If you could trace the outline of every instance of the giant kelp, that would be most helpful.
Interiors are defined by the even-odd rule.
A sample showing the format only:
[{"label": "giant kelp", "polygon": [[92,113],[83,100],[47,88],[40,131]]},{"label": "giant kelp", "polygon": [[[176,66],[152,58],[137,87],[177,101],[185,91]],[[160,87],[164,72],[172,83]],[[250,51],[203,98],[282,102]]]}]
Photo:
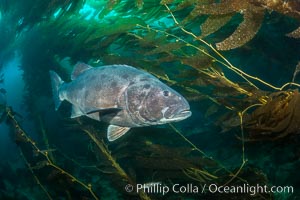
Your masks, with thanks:
[{"label": "giant kelp", "polygon": [[[264,19],[265,11],[275,11],[295,18],[299,20],[300,14],[299,9],[300,3],[297,1],[287,1],[281,0],[277,1],[267,0],[247,0],[243,1],[235,0],[223,0],[219,1],[189,1],[189,3],[183,2],[178,4],[175,8],[175,10],[180,10],[188,7],[192,7],[192,10],[183,21],[191,22],[189,21],[201,15],[209,15],[205,22],[200,25],[201,33],[198,37],[205,37],[213,33],[223,27],[227,23],[236,15],[242,15],[243,19],[242,21],[230,36],[226,38],[222,41],[217,43],[216,44],[218,50],[227,50],[237,48],[243,45],[252,39],[256,35],[260,28]],[[298,28],[295,30],[287,35],[295,38],[299,37],[298,32]],[[172,3],[174,1],[161,1],[162,4]]]},{"label": "giant kelp", "polygon": [[1,31],[0,29],[1,39],[1,44],[2,50],[0,56],[0,63],[1,65],[10,58],[13,57],[13,54],[16,49],[15,45],[17,40],[21,38],[22,33],[26,32],[38,24],[49,20],[55,18],[60,18],[60,16],[68,16],[77,12],[84,4],[85,0],[68,0],[60,1],[56,0],[46,1],[48,2],[42,1],[33,0],[27,1],[10,1],[4,0],[0,2],[0,8],[1,12],[0,17]]},{"label": "giant kelp", "polygon": [[84,1],[80,0],[71,1],[69,0],[65,0],[61,1],[53,0],[45,2],[41,1],[34,0],[26,1],[9,1],[3,0],[0,5],[3,16],[10,16],[11,22],[12,23],[17,26],[17,31],[19,32],[26,28],[34,25],[42,21],[48,20],[48,19],[53,17],[53,14],[59,11],[59,15],[67,14],[67,12],[74,12],[79,7],[83,5]]},{"label": "giant kelp", "polygon": [[299,134],[300,128],[299,129],[300,123],[300,116],[299,118],[300,113],[299,108],[299,104],[300,98],[298,90],[293,90],[291,91],[282,91],[274,93],[268,96],[270,98],[266,104],[258,108],[252,113],[250,118],[245,123],[245,127],[249,133],[249,140],[261,139],[265,139],[276,140],[289,135],[290,134]]},{"label": "giant kelp", "polygon": [[[105,181],[91,178],[96,175],[108,178],[114,183],[114,187],[118,189],[113,196],[125,197],[129,194],[122,190],[126,184],[131,184],[134,186],[138,183],[157,183],[172,186],[172,182],[180,183],[181,185],[188,184],[202,185],[210,183],[219,184],[228,184],[230,180],[232,185],[245,184],[252,184],[256,183],[265,184],[267,180],[264,176],[257,174],[260,173],[257,169],[247,168],[243,174],[233,174],[225,168],[206,155],[199,148],[184,145],[180,148],[168,147],[167,144],[153,144],[155,139],[150,137],[139,137],[133,138],[132,143],[121,143],[114,147],[114,151],[108,150],[110,149],[104,141],[100,139],[94,127],[83,125],[80,120],[78,128],[90,138],[94,142],[94,146],[91,150],[96,156],[98,160],[94,165],[85,166],[72,159],[67,157],[62,153],[57,153],[58,149],[42,149],[39,144],[32,140],[20,125],[14,112],[7,106],[6,113],[6,119],[14,134],[15,141],[20,149],[21,156],[26,164],[32,176],[34,181],[44,194],[45,198],[52,199],[59,197],[63,197],[69,199],[79,198],[83,199],[87,198],[98,199],[105,196]],[[138,197],[141,199],[155,199],[161,194],[147,194],[142,191],[136,193],[135,190],[129,195],[133,198]],[[60,154],[64,157],[63,165],[69,165],[68,163],[76,164],[77,169],[72,169],[73,173],[67,171],[58,165],[57,156]],[[257,199],[271,197],[265,194],[260,194]],[[220,194],[209,194],[208,198],[216,198]],[[249,174],[255,174],[255,178],[248,179]],[[199,192],[188,195],[198,197]],[[175,129],[182,138],[184,136]],[[166,195],[171,197],[173,193]],[[119,164],[121,162],[125,169]],[[234,182],[232,176],[236,178]]]},{"label": "giant kelp", "polygon": [[[40,138],[33,140],[10,109],[6,110],[2,116],[7,119],[26,164],[35,184],[49,199],[59,197],[69,199],[77,197],[96,199],[114,194],[116,198],[138,198],[142,199],[173,198],[187,198],[185,194],[169,194],[165,197],[159,194],[127,193],[123,190],[126,184],[146,183],[160,183],[169,185],[173,183],[202,185],[212,183],[223,185],[256,184],[267,184],[268,180],[264,172],[248,164],[245,147],[248,140],[259,141],[266,139],[273,140],[283,140],[299,131],[298,111],[294,108],[298,101],[298,90],[287,90],[287,88],[298,87],[296,69],[293,81],[281,87],[277,87],[255,76],[250,75],[231,63],[226,57],[217,50],[231,49],[240,47],[253,38],[265,20],[266,10],[272,10],[285,14],[262,1],[192,1],[99,1],[49,1],[47,5],[33,1],[25,7],[26,13],[18,9],[23,3],[15,2],[16,7],[8,7],[5,15],[19,16],[10,20],[17,25],[14,45],[18,47],[22,55],[22,67],[27,88],[26,104],[37,129]],[[105,64],[127,64],[146,70],[177,89],[190,100],[193,107],[198,108],[209,101],[210,106],[202,109],[215,126],[230,121],[229,126],[219,128],[224,132],[238,127],[238,152],[228,152],[228,157],[236,157],[242,161],[238,165],[236,159],[233,164],[224,159],[220,162],[212,156],[199,149],[195,144],[198,140],[190,141],[185,135],[191,135],[199,138],[199,134],[191,133],[180,126],[169,125],[162,130],[154,128],[137,129],[123,140],[112,144],[106,141],[103,125],[84,118],[77,120],[66,120],[69,116],[68,106],[64,104],[58,113],[48,108],[53,106],[50,91],[50,84],[44,87],[37,87],[49,83],[48,70],[56,70],[68,81],[72,66],[78,60],[86,62],[93,66]],[[242,20],[231,35],[215,46],[205,40],[216,36],[212,43],[220,39],[216,33],[223,25],[227,25],[236,20]],[[190,198],[222,198],[221,194],[189,194]],[[263,194],[253,197],[269,199],[273,196]],[[231,146],[217,147],[226,153]],[[85,11],[84,7],[91,7],[92,11]],[[241,198],[248,198],[250,194],[244,194]],[[233,194],[227,198],[235,198]],[[24,19],[17,23],[24,15]],[[296,3],[293,10],[297,8]]]}]

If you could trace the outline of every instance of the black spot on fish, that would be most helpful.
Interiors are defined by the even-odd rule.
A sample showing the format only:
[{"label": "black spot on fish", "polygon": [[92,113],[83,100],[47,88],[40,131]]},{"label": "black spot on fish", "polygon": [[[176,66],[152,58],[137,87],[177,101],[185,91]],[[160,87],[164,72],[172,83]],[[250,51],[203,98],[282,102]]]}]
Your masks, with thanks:
[{"label": "black spot on fish", "polygon": [[117,86],[117,82],[115,81],[114,80],[111,84],[111,87],[115,88]]},{"label": "black spot on fish", "polygon": [[141,78],[140,81],[148,81],[150,79],[146,78]]},{"label": "black spot on fish", "polygon": [[84,82],[80,81],[82,82],[78,82],[76,86],[79,90],[80,89],[84,88],[85,85]]},{"label": "black spot on fish", "polygon": [[102,74],[100,75],[100,79],[104,79],[108,77],[106,76],[108,75]]},{"label": "black spot on fish", "polygon": [[146,84],[143,86],[145,89],[149,89],[150,88],[150,84]]},{"label": "black spot on fish", "polygon": [[89,90],[85,90],[84,97],[85,95],[85,99],[88,99],[90,93]]},{"label": "black spot on fish", "polygon": [[123,74],[121,77],[125,79],[126,79],[130,76],[127,74]]},{"label": "black spot on fish", "polygon": [[95,80],[99,77],[98,76],[97,74],[92,74],[91,76],[90,74],[89,80],[90,82]]}]

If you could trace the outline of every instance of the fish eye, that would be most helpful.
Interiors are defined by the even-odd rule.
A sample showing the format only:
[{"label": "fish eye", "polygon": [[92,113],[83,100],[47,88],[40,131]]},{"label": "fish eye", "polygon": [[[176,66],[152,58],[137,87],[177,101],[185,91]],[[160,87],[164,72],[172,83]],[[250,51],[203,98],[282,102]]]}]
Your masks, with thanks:
[{"label": "fish eye", "polygon": [[170,96],[170,92],[168,91],[163,91],[163,95],[166,97]]}]

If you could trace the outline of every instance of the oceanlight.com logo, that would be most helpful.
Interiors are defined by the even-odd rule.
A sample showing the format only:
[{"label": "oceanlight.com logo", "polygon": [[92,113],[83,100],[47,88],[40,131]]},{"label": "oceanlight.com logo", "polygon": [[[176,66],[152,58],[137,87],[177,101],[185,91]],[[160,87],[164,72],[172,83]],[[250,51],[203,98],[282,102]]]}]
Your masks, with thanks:
[{"label": "oceanlight.com logo", "polygon": [[152,183],[137,184],[134,186],[130,184],[125,186],[125,191],[130,193],[131,192],[141,193],[142,192],[148,194],[153,194],[164,195],[168,193],[183,194],[199,194],[210,193],[215,194],[213,193],[228,194],[248,194],[252,196],[257,194],[284,193],[288,193],[292,194],[294,191],[293,186],[276,186],[258,185],[260,184],[252,185],[247,184],[237,185],[225,185],[220,186],[216,184],[208,184],[198,185],[192,184],[180,185],[182,184],[165,185],[159,182],[150,182]]},{"label": "oceanlight.com logo", "polygon": [[247,184],[231,186],[225,185],[227,186],[219,186],[215,184],[211,184],[209,185],[208,186],[208,190],[210,193],[214,193],[235,194],[241,194],[246,193],[251,195],[251,196],[261,193],[259,194],[279,193],[294,193],[293,186],[276,186],[258,185],[260,184],[252,185]]}]

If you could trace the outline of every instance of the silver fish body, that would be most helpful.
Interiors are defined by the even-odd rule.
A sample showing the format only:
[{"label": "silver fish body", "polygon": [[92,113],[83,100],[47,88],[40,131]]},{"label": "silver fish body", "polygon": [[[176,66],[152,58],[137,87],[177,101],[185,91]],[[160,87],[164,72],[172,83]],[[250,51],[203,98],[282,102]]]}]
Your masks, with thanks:
[{"label": "silver fish body", "polygon": [[126,133],[131,127],[139,127],[162,124],[183,120],[191,115],[190,107],[186,99],[174,90],[163,83],[160,80],[148,73],[127,65],[110,65],[98,67],[92,67],[83,63],[77,63],[75,66],[71,76],[71,82],[67,83],[63,82],[59,76],[54,72],[50,71],[53,93],[56,111],[62,101],[66,100],[72,104],[72,113],[71,118],[78,117],[84,115],[93,119],[106,122],[110,124],[108,128],[107,136],[109,141],[114,141]]}]

